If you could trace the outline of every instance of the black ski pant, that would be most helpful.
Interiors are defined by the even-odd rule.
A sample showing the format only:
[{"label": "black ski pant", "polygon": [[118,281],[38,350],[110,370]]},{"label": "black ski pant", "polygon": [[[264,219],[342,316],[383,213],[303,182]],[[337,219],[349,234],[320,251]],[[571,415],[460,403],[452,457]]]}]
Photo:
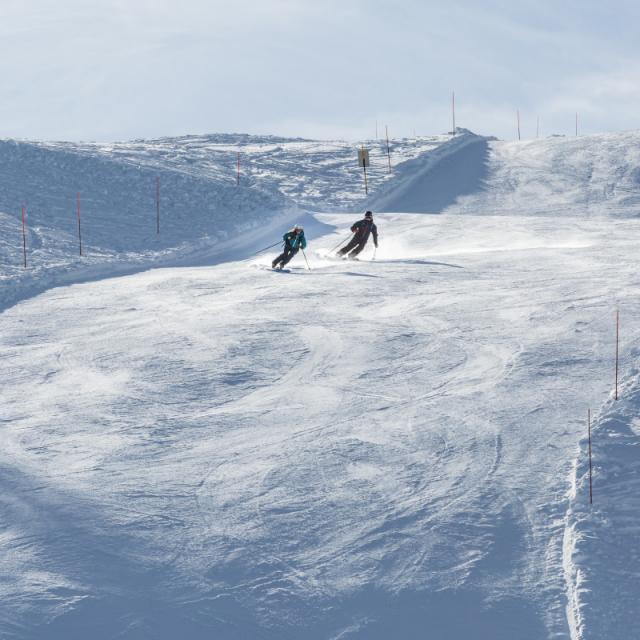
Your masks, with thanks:
[{"label": "black ski pant", "polygon": [[342,256],[349,254],[349,257],[355,257],[363,250],[367,243],[369,237],[362,239],[355,236],[346,246],[339,250],[338,254]]},{"label": "black ski pant", "polygon": [[285,246],[283,253],[278,256],[274,261],[273,259],[272,265],[275,269],[279,262],[283,268],[297,253],[298,253],[299,249]]}]

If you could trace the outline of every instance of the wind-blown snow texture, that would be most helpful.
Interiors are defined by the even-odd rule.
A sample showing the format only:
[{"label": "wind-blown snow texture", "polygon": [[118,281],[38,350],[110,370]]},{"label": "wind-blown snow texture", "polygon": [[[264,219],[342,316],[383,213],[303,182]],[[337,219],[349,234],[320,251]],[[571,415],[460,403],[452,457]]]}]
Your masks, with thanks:
[{"label": "wind-blown snow texture", "polygon": [[[395,170],[389,175],[382,145],[377,145],[370,199],[363,200],[353,147],[345,144],[217,136],[114,145],[3,143],[2,225],[1,367],[0,633],[7,638],[255,638],[614,639],[631,637],[638,594],[637,437],[637,332],[631,323],[638,312],[636,179],[638,134],[506,144],[462,133],[458,136],[395,143]],[[374,207],[382,241],[374,263],[370,247],[359,262],[335,261],[328,251],[346,237],[354,215],[335,212],[360,209]],[[310,271],[295,257],[289,273],[275,274],[267,267],[274,251],[248,258],[251,250],[270,243],[293,219],[306,222]],[[623,310],[623,400],[611,399],[615,306]],[[594,423],[595,506],[586,504],[586,407],[602,407]],[[75,190],[86,192],[88,258],[73,258]],[[28,197],[30,270],[20,270],[18,201]],[[235,188],[233,171],[238,144],[253,167],[244,187]],[[155,239],[154,176],[163,178],[163,234]],[[156,264],[173,266],[110,279],[105,276]],[[75,282],[13,304],[66,278]]]}]

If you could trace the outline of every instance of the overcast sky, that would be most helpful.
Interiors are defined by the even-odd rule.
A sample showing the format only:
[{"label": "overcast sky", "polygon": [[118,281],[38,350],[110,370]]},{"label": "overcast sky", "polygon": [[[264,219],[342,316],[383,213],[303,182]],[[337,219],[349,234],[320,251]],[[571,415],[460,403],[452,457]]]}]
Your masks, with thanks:
[{"label": "overcast sky", "polygon": [[451,90],[456,91],[457,125],[510,140],[516,136],[516,109],[521,111],[523,137],[535,137],[538,115],[541,135],[574,132],[576,110],[583,133],[640,128],[640,48],[638,41],[640,6],[637,2],[491,0],[161,0],[0,0],[0,137],[102,141],[214,132],[242,132],[328,138],[373,138],[377,119],[380,131],[388,123],[392,137],[440,133],[450,129]]}]

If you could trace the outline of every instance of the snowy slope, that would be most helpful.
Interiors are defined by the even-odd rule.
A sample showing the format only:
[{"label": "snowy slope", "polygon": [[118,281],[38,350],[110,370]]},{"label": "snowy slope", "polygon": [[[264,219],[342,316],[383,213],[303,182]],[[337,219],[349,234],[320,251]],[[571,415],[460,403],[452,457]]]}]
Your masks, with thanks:
[{"label": "snowy slope", "polygon": [[[240,189],[219,179],[130,165],[97,155],[90,157],[77,153],[69,144],[63,149],[49,150],[36,143],[0,142],[0,171],[3,177],[0,187],[0,218],[2,241],[0,257],[0,309],[31,292],[63,280],[91,279],[102,273],[110,273],[191,253],[200,247],[214,247],[229,239],[234,231],[250,229],[269,221],[278,214],[283,215],[290,206],[276,189],[266,190],[253,185]],[[23,268],[23,248],[19,209],[23,203],[26,208],[27,238],[27,269]],[[156,235],[156,176],[161,179],[161,233]],[[76,195],[80,192],[83,257],[79,256]],[[242,220],[228,214],[243,211]]]},{"label": "snowy slope", "polygon": [[[214,135],[112,144],[85,144],[0,141],[0,309],[57,283],[80,281],[110,274],[125,273],[148,266],[219,260],[228,254],[250,253],[279,235],[307,209],[347,210],[363,206],[365,198],[363,176],[357,165],[356,145],[345,142],[322,142],[236,135]],[[389,172],[385,143],[369,140],[372,162],[368,182],[373,193],[388,181],[394,182],[406,161],[428,155],[435,150],[474,136],[465,132],[455,138],[444,136],[390,142],[393,166]],[[28,269],[23,269],[21,206],[26,205]],[[81,230],[84,248],[82,260],[79,255],[76,193],[81,198]],[[156,179],[160,180],[160,234],[156,234]],[[241,151],[241,183],[236,185],[236,152]]]},{"label": "snowy slope", "polygon": [[[368,202],[435,212],[376,215],[382,241],[374,263],[367,248],[361,262],[336,262],[327,251],[347,236],[352,216],[336,213],[308,216],[310,272],[298,256],[287,274],[268,270],[271,252],[246,260],[247,248],[229,246],[226,258],[201,247],[200,267],[185,266],[57,288],[8,309],[0,315],[2,394],[0,533],[0,631],[8,638],[408,638],[513,640],[627,638],[638,593],[634,485],[637,332],[629,320],[622,347],[623,401],[611,401],[615,307],[630,320],[639,314],[636,237],[639,230],[631,190],[637,135],[514,144],[460,137],[404,164]],[[596,510],[585,509],[585,407],[602,408],[595,423]],[[583,193],[615,178],[616,188],[586,209]],[[93,159],[110,151],[86,148],[79,152]],[[594,170],[581,173],[578,158],[588,157]],[[350,208],[350,198],[337,194],[336,209]],[[623,565],[614,552],[622,547],[632,553]],[[596,148],[620,147],[601,160]],[[270,193],[266,182],[254,183],[257,190]],[[287,157],[277,151],[279,172]]]},{"label": "snowy slope", "polygon": [[[640,583],[640,555],[637,545],[640,534],[640,435],[638,419],[640,402],[640,388],[637,368],[633,367],[622,390],[621,401],[610,399],[602,408],[592,425],[593,471],[593,506],[589,506],[588,438],[583,438],[577,460],[565,535],[565,547],[567,575],[570,597],[568,611],[575,633],[574,637],[588,640],[606,637],[615,638],[631,637],[637,625],[637,606]],[[632,360],[636,362],[639,354],[637,330],[634,345],[629,351]]]},{"label": "snowy slope", "polygon": [[508,143],[488,142],[490,153],[485,156],[483,163],[483,189],[462,197],[458,203],[459,210],[495,214],[526,212],[530,214],[561,216],[571,215],[592,216],[604,215],[636,216],[640,213],[640,132],[621,133],[573,138],[554,137],[541,140]]},{"label": "snowy slope", "polygon": [[539,140],[506,143],[477,137],[458,141],[462,144],[445,154],[432,153],[401,183],[373,198],[372,207],[382,211],[404,211],[437,213],[447,210],[473,214],[490,215],[516,214],[565,216],[570,215],[590,216],[601,215],[637,216],[640,212],[640,132],[568,138],[555,137]]},{"label": "snowy slope", "polygon": [[[436,637],[538,638],[567,636],[562,548],[567,478],[582,424],[577,409],[602,395],[610,363],[608,309],[615,294],[605,276],[619,266],[620,245],[632,256],[629,223],[617,223],[615,238],[598,225],[569,220],[559,228],[540,219],[509,219],[512,233],[505,234],[503,218],[397,216],[378,221],[394,248],[409,234],[424,255],[405,261],[401,250],[380,251],[380,263],[335,264],[311,253],[312,270],[275,275],[244,263],[197,269],[164,270],[53,291],[3,313],[4,395],[3,464],[8,485],[3,504],[5,575],[20,576],[4,582],[2,618],[15,637],[83,637],[91,628],[97,637],[173,637],[179,628],[190,637],[390,637],[419,637],[426,627]],[[440,239],[437,259],[428,251],[432,236]],[[492,236],[494,249],[482,248]],[[604,272],[594,284],[593,270]]]},{"label": "snowy slope", "polygon": [[[358,144],[340,140],[322,141],[283,138],[271,136],[225,135],[191,136],[125,143],[73,145],[75,151],[94,158],[96,154],[130,164],[155,169],[173,170],[207,178],[213,176],[222,182],[235,185],[237,174],[237,156],[240,152],[240,183],[254,185],[270,190],[275,187],[302,207],[314,211],[337,210],[359,211],[365,196],[363,173],[357,162],[357,150],[361,145],[370,150],[371,165],[368,170],[368,180],[371,193],[377,192],[388,181],[394,182],[395,171],[406,163],[451,142],[455,146],[478,137],[462,128],[456,138],[446,135],[395,140],[389,140],[388,154],[386,140],[368,140]],[[47,149],[66,149],[69,144],[41,143]]]}]

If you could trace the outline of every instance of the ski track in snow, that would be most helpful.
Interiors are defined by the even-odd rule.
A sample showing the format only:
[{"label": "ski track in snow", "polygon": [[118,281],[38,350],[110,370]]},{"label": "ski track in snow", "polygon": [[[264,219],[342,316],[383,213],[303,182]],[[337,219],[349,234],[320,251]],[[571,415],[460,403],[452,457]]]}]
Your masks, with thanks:
[{"label": "ski track in snow", "polygon": [[[614,553],[637,534],[633,492],[637,372],[629,372],[622,406],[610,402],[613,309],[619,303],[629,319],[637,312],[636,223],[628,194],[612,199],[614,174],[621,193],[635,173],[614,167],[614,151],[632,164],[636,148],[611,135],[598,140],[604,155],[592,154],[587,140],[511,144],[465,137],[446,148],[436,139],[403,151],[409,161],[391,178],[369,201],[396,206],[418,202],[438,183],[454,190],[456,171],[470,171],[458,192],[433,194],[434,215],[391,213],[377,216],[382,242],[375,261],[346,262],[327,259],[328,250],[346,235],[351,216],[318,213],[310,220],[309,272],[297,256],[286,275],[268,270],[271,253],[235,261],[215,257],[222,245],[200,245],[189,260],[204,265],[164,269],[52,289],[3,311],[0,343],[3,378],[2,457],[0,628],[5,637],[374,638],[404,637],[557,639],[626,638],[633,619],[637,553],[621,562]],[[269,185],[281,180],[286,197],[317,209],[331,183],[335,209],[362,202],[341,172],[352,149],[346,145],[246,139],[244,153],[253,153],[255,186],[278,208],[282,204]],[[236,151],[236,137],[76,148],[78,158],[116,157],[125,164],[181,172],[193,179],[216,175]],[[604,403],[593,429],[602,444],[596,455],[597,511],[585,508],[584,408]],[[46,253],[39,275],[23,287],[46,288],[62,236],[40,228],[30,231],[29,246]],[[297,153],[326,168],[311,185]],[[628,330],[623,347],[623,368],[635,354],[636,330]],[[230,256],[242,257],[270,238],[258,237],[244,247],[227,247]],[[99,276],[118,266],[110,258],[95,265]],[[41,145],[45,151],[70,153],[66,145]],[[32,161],[43,149],[17,149]],[[173,260],[169,244],[161,260]],[[19,286],[2,301],[15,300]],[[152,264],[158,253],[136,264]]]}]

